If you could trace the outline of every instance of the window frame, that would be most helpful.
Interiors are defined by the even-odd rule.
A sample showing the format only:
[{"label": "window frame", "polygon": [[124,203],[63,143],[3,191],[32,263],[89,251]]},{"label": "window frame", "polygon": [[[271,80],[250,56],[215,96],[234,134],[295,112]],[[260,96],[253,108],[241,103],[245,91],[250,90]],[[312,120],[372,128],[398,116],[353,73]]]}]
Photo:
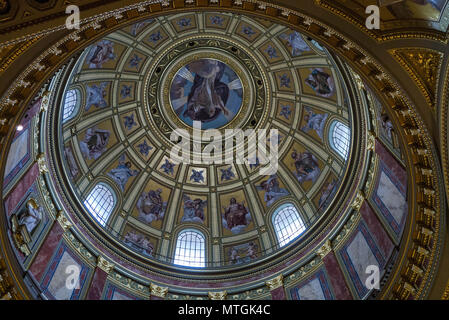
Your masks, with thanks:
[{"label": "window frame", "polygon": [[[273,230],[277,241],[277,245],[281,248],[286,246],[291,243],[297,240],[307,229],[306,224],[299,211],[297,208],[297,206],[290,202],[281,205],[276,208],[273,213],[271,219]],[[281,224],[276,222],[280,214],[283,214],[284,210],[288,208],[293,208],[296,213],[298,219],[295,220],[299,222],[298,229],[288,234],[288,231],[284,236],[283,231],[287,228],[285,222],[282,222],[282,226],[279,225]],[[284,216],[281,221],[289,220],[289,218]]]},{"label": "window frame", "polygon": [[[331,149],[346,161],[348,158],[351,146],[351,130],[348,125],[338,120],[333,120],[329,128],[329,133],[328,138]],[[347,131],[347,144],[343,141],[345,132],[341,133],[336,133],[337,130],[343,130],[339,128],[342,127],[340,126],[347,128],[342,131]],[[337,144],[335,140],[339,140]],[[341,150],[344,148],[346,150]],[[338,134],[338,137],[335,135]]]},{"label": "window frame", "polygon": [[[207,262],[206,263],[207,253],[206,238],[205,234],[201,231],[194,228],[182,229],[178,234],[176,238],[175,245],[173,253],[173,264],[177,266],[183,267],[198,268],[206,268]],[[198,251],[195,247],[192,251],[192,247],[187,248],[187,244],[183,249],[188,252],[202,251],[202,256],[200,252],[198,259],[196,255],[193,258],[194,262],[187,262],[185,258],[191,259],[192,257],[185,254],[182,257],[178,250],[178,248],[180,252],[183,246],[178,245],[182,240],[181,236],[189,234],[187,233],[192,233],[198,235],[202,240],[202,246]],[[188,241],[183,241],[186,243]]]},{"label": "window frame", "polygon": [[[80,109],[81,103],[81,95],[80,90],[76,88],[73,88],[66,91],[65,92],[63,98],[64,96],[62,103],[62,123],[65,123],[69,121],[75,117],[78,113]],[[74,92],[75,99],[75,103],[70,113],[65,117],[67,105],[68,104],[66,101],[68,97],[67,96],[69,92]]]},{"label": "window frame", "polygon": [[[103,182],[99,182],[93,187],[87,195],[83,202],[84,207],[85,207],[91,216],[99,224],[105,228],[108,221],[112,215],[117,205],[117,198],[115,193],[112,187],[107,184]],[[94,202],[89,204],[88,200],[91,196],[95,189],[101,187],[105,188],[111,194],[105,196],[112,197],[112,205],[108,212],[101,214],[101,212],[97,212],[93,206],[95,203],[98,207],[98,203]],[[99,197],[97,196],[92,200],[94,201]],[[100,209],[104,209],[103,205],[101,205]]]}]

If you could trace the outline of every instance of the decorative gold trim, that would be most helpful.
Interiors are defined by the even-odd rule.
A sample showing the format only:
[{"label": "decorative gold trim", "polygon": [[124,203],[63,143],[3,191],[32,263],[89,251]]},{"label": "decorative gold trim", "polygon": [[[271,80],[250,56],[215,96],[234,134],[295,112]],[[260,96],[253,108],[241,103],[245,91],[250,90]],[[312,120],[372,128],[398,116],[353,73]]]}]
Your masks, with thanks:
[{"label": "decorative gold trim", "polygon": [[331,240],[328,239],[321,248],[320,248],[316,251],[317,255],[319,255],[321,259],[322,259],[333,250]]},{"label": "decorative gold trim", "polygon": [[65,232],[71,228],[72,227],[72,223],[70,222],[66,216],[63,211],[58,211],[56,218],[57,221],[61,227],[64,231]]},{"label": "decorative gold trim", "polygon": [[222,291],[220,292],[208,292],[208,296],[210,300],[226,300],[227,295],[227,291]]},{"label": "decorative gold trim", "polygon": [[168,292],[168,287],[162,287],[152,283],[150,285],[150,294],[161,298],[165,298]]},{"label": "decorative gold trim", "polygon": [[271,291],[283,286],[284,285],[283,282],[284,279],[282,274],[280,274],[280,275],[270,280],[266,281],[266,285],[269,289]]},{"label": "decorative gold trim", "polygon": [[115,265],[107,260],[101,256],[98,256],[97,261],[97,267],[109,274],[113,269]]}]

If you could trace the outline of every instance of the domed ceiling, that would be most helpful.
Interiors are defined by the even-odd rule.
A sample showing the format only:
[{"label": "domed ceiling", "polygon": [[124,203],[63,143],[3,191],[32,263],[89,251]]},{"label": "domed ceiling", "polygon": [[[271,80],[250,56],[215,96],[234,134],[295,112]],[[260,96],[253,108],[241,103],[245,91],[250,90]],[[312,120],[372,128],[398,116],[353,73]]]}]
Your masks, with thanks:
[{"label": "domed ceiling", "polygon": [[[337,67],[337,62],[317,42],[285,27],[261,19],[222,13],[199,13],[175,14],[139,22],[112,33],[88,47],[76,60],[66,85],[59,116],[60,130],[59,151],[64,160],[64,175],[69,179],[74,198],[82,204],[96,185],[103,184],[112,190],[114,209],[107,221],[101,222],[89,213],[87,204],[80,212],[122,245],[123,250],[131,250],[147,259],[172,262],[177,234],[186,229],[200,230],[206,237],[206,267],[217,267],[251,262],[263,258],[280,248],[271,221],[273,212],[283,204],[290,203],[296,207],[306,228],[300,239],[326,212],[343,179],[350,147],[348,141],[343,151],[334,145],[331,132],[337,123],[351,131],[349,101],[342,73],[349,73],[347,68]],[[279,150],[279,167],[269,175],[260,174],[269,159],[262,154],[246,152],[247,162],[241,163],[236,159],[209,164],[204,161],[204,151],[211,139],[202,137],[203,161],[197,161],[198,149],[193,149],[193,159],[188,163],[174,159],[170,152],[182,140],[191,145],[194,124],[205,133],[213,129],[224,136],[228,129],[267,129],[266,148]],[[230,151],[224,141],[218,143],[225,153]],[[170,140],[175,129],[181,133]],[[237,144],[231,150],[242,147]]]}]

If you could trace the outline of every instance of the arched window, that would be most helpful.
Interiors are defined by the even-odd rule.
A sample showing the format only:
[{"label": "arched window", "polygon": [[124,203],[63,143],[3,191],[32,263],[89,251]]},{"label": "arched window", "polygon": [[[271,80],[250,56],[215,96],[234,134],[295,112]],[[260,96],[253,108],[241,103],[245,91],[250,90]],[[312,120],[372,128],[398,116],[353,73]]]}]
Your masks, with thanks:
[{"label": "arched window", "polygon": [[114,208],[116,201],[114,194],[110,187],[102,183],[98,183],[92,190],[89,194],[84,202],[84,204],[93,217],[103,226],[105,226]]},{"label": "arched window", "polygon": [[278,239],[279,245],[281,247],[287,244],[299,236],[306,229],[304,224],[296,208],[293,204],[284,204],[278,208],[276,212],[272,215],[272,221],[276,235]]},{"label": "arched window", "polygon": [[65,122],[74,117],[76,114],[80,104],[79,94],[78,90],[75,89],[71,89],[66,92],[64,101],[63,110],[63,122]]},{"label": "arched window", "polygon": [[330,136],[329,138],[331,147],[343,158],[346,160],[348,156],[350,144],[350,131],[349,127],[342,123],[338,121],[334,121],[331,125],[330,130]]},{"label": "arched window", "polygon": [[205,237],[200,231],[189,229],[190,230],[185,230],[179,233],[176,244],[174,259],[174,264],[185,266],[194,267],[205,267]]}]

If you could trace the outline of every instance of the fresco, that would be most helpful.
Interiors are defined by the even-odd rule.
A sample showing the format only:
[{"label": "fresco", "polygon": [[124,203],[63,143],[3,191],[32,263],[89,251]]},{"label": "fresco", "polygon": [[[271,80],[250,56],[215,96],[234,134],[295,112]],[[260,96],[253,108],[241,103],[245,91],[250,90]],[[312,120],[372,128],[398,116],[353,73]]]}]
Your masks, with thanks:
[{"label": "fresco", "polygon": [[304,93],[309,94],[314,94],[321,97],[326,98],[335,98],[335,86],[333,77],[332,73],[329,69],[325,68],[312,68],[308,69],[300,69],[300,75],[304,82],[303,89]]},{"label": "fresco", "polygon": [[71,144],[70,146],[69,144],[64,147],[64,155],[66,159],[69,169],[69,171],[71,175],[72,178],[76,179],[80,173],[80,170],[76,161]]},{"label": "fresco", "polygon": [[325,126],[329,115],[328,113],[323,113],[309,107],[304,106],[304,112],[302,120],[300,127],[301,131],[308,134],[318,140],[324,142],[324,137],[323,139]]},{"label": "fresco", "polygon": [[235,72],[226,64],[217,60],[209,59],[201,59],[192,62],[181,68],[174,78],[170,90],[170,98],[172,107],[181,120],[188,125],[192,127],[194,121],[201,121],[203,129],[220,128],[230,122],[237,115],[242,105],[243,97],[243,90],[241,81]]},{"label": "fresco", "polygon": [[282,33],[279,37],[279,38],[286,46],[289,51],[291,56],[295,57],[307,54],[313,54],[313,52],[306,42],[304,40],[300,33],[296,31],[289,31],[291,32]]},{"label": "fresco", "polygon": [[242,191],[239,191],[228,194],[220,195],[221,217],[223,228],[223,233],[225,236],[239,234],[245,231],[251,230],[253,226],[253,223],[249,208],[246,202],[244,192]]},{"label": "fresco", "polygon": [[284,162],[291,171],[291,172],[297,180],[302,186],[304,190],[309,190],[312,186],[318,179],[321,173],[324,166],[323,162],[317,158],[314,154],[297,143],[295,143],[290,150],[287,156],[284,158]]},{"label": "fresco", "polygon": [[85,113],[89,112],[93,110],[102,109],[110,106],[108,100],[109,102],[109,92],[110,82],[102,82],[100,83],[94,83],[86,85],[86,92],[87,96],[86,103],[84,107]]},{"label": "fresco", "polygon": [[316,207],[317,208],[322,211],[323,211],[328,207],[329,203],[333,198],[332,196],[336,190],[338,180],[332,172],[327,178],[325,181],[324,185],[323,185],[314,199],[314,203]]},{"label": "fresco", "polygon": [[92,127],[87,129],[84,135],[84,138],[79,142],[79,146],[84,159],[87,161],[90,160],[96,160],[106,151],[108,146],[111,133],[108,129],[102,129],[97,126]]},{"label": "fresco", "polygon": [[163,219],[167,209],[169,196],[170,196],[170,189],[163,186],[158,182],[151,180],[147,185],[145,189],[141,194],[138,199],[136,205],[135,215],[137,216],[137,219],[157,229],[161,228]]},{"label": "fresco", "polygon": [[281,198],[290,194],[288,190],[285,188],[283,183],[279,179],[277,175],[273,175],[268,178],[266,178],[262,181],[256,184],[256,188],[259,192],[260,197],[262,198],[263,202],[266,207],[270,207],[274,203]]},{"label": "fresco", "polygon": [[204,224],[206,220],[207,206],[208,201],[206,196],[202,196],[190,195],[184,194],[182,198],[183,201],[180,216],[180,222],[190,222]]},{"label": "fresco", "polygon": [[251,240],[252,241],[225,247],[224,250],[225,263],[231,265],[236,264],[247,263],[259,257],[261,248],[258,239]]},{"label": "fresco", "polygon": [[187,31],[193,29],[197,27],[196,20],[194,15],[189,15],[179,18],[175,19],[171,22],[176,31],[179,32]]},{"label": "fresco", "polygon": [[151,257],[153,256],[153,252],[156,246],[156,241],[150,237],[134,229],[127,226],[124,233],[123,240],[126,245],[140,253],[147,256]]},{"label": "fresco", "polygon": [[291,101],[283,100],[279,100],[278,103],[277,115],[277,119],[279,119],[284,122],[290,124],[292,124],[295,116],[295,102]]},{"label": "fresco", "polygon": [[98,42],[90,47],[85,59],[84,69],[114,69],[118,62],[120,56],[124,50],[124,46],[116,44],[109,40],[104,39]]},{"label": "fresco", "polygon": [[133,164],[128,160],[126,155],[122,154],[119,159],[118,163],[113,168],[109,170],[107,174],[110,178],[116,182],[122,192],[125,192],[129,179],[137,175],[139,171],[133,168]]}]

